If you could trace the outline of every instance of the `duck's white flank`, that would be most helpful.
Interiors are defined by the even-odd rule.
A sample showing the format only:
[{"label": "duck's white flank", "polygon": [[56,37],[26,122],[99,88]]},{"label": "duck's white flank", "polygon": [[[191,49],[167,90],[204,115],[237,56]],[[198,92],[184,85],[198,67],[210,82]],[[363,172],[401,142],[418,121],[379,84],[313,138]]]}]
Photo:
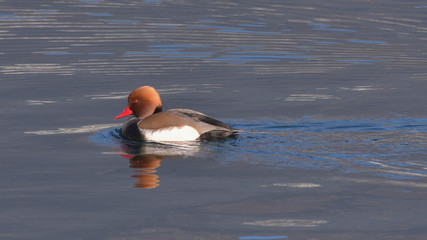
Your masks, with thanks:
[{"label": "duck's white flank", "polygon": [[144,135],[146,140],[149,141],[161,142],[164,141],[192,141],[197,139],[200,135],[198,131],[194,128],[189,126],[185,126],[181,127],[171,127],[159,129],[140,129],[141,133]]}]

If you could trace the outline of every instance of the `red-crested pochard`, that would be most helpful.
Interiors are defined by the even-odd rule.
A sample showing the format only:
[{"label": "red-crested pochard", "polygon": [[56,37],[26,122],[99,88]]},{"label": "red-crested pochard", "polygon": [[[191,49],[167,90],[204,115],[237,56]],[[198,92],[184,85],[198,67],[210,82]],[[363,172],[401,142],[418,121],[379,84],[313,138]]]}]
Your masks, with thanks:
[{"label": "red-crested pochard", "polygon": [[169,141],[189,141],[202,139],[223,138],[234,136],[237,131],[221,121],[214,119],[206,115],[196,111],[188,109],[171,109],[166,111],[162,111],[162,104],[161,99],[157,91],[152,86],[144,86],[134,90],[129,94],[128,101],[128,105],[122,113],[115,117],[115,119],[131,115],[135,116],[126,121],[122,127],[121,133],[124,138],[137,141],[152,141],[156,142]]}]

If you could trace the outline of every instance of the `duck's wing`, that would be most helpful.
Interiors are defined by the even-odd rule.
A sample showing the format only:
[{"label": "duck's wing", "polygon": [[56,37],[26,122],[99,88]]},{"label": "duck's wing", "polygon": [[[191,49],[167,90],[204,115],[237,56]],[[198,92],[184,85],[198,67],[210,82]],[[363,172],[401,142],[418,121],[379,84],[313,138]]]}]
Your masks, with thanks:
[{"label": "duck's wing", "polygon": [[238,131],[223,122],[218,120],[199,112],[193,110],[187,109],[172,109],[168,111],[170,111],[183,116],[190,118],[200,133],[200,139],[224,138],[234,136]]},{"label": "duck's wing", "polygon": [[210,125],[222,128],[227,129],[230,131],[231,131],[235,130],[223,122],[206,115],[200,112],[189,109],[170,109],[172,110],[168,110],[168,112],[173,112],[187,116],[191,118]]}]

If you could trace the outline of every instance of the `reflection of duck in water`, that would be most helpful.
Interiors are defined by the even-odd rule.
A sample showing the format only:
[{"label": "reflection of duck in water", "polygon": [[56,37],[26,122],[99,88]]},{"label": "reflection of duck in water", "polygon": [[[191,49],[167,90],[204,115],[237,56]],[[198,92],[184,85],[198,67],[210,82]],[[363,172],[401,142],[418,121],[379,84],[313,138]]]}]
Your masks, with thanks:
[{"label": "reflection of duck in water", "polygon": [[199,146],[198,142],[188,142],[184,143],[165,144],[155,143],[148,143],[133,145],[128,145],[122,146],[123,152],[122,156],[129,159],[130,167],[135,169],[136,174],[132,175],[133,178],[137,178],[138,182],[134,186],[138,188],[152,189],[157,187],[160,185],[160,181],[156,169],[160,167],[163,158],[172,157],[182,157],[195,155],[199,150]]},{"label": "reflection of duck in water", "polygon": [[131,157],[129,161],[130,161],[130,167],[136,169],[137,174],[131,176],[138,179],[138,183],[135,183],[135,187],[139,188],[143,188],[150,189],[155,188],[159,186],[159,177],[156,173],[156,168],[160,167],[160,163],[163,159],[161,157],[153,155],[141,155],[139,156]]},{"label": "reflection of duck in water", "polygon": [[128,105],[122,113],[114,118],[116,119],[130,115],[136,115],[124,123],[121,134],[124,138],[137,141],[152,141],[156,142],[169,141],[189,141],[202,139],[219,138],[223,138],[235,135],[237,131],[226,124],[196,111],[187,109],[172,109],[163,112],[160,96],[154,88],[149,86],[143,86],[132,91],[128,98]]}]

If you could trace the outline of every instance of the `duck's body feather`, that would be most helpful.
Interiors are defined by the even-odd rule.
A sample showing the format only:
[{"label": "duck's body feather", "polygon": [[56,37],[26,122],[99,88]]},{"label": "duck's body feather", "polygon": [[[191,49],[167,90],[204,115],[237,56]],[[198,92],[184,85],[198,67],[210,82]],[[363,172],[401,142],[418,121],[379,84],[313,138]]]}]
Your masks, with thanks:
[{"label": "duck's body feather", "polygon": [[221,138],[228,137],[236,134],[236,130],[221,121],[214,119],[202,113],[188,109],[171,109],[166,111],[156,113],[142,119],[134,117],[125,122],[122,128],[122,136],[128,139],[136,141],[189,141],[202,139]]}]

